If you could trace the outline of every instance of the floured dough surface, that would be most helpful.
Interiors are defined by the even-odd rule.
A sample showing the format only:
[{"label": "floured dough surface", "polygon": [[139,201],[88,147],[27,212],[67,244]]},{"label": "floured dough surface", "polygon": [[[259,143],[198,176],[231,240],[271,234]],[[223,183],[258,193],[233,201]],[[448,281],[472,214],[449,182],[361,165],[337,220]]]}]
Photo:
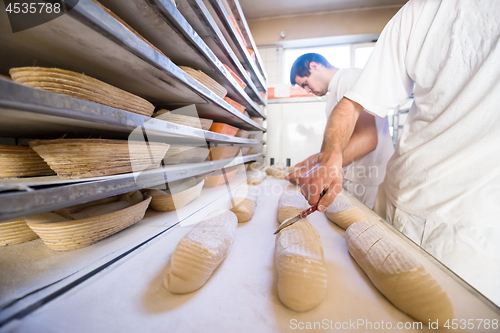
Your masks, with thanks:
[{"label": "floured dough surface", "polygon": [[256,209],[258,200],[258,191],[251,187],[247,186],[242,186],[237,190],[235,195],[234,202],[235,206],[230,209],[237,217],[239,223],[246,222],[252,219]]},{"label": "floured dough surface", "polygon": [[[324,259],[323,248],[320,236],[314,227],[304,218],[292,225],[280,231],[276,237],[275,252],[275,262],[279,277],[278,284],[278,294],[282,303],[291,309],[297,311],[306,311],[315,307],[323,301],[326,295],[327,285],[327,271]],[[295,216],[303,210],[309,208],[301,192],[291,191],[286,191],[280,196],[278,212],[279,219],[283,220]]]},{"label": "floured dough surface", "polygon": [[250,185],[258,185],[265,179],[267,175],[266,172],[258,170],[253,170],[248,172],[247,173],[247,184]]},{"label": "floured dough surface", "polygon": [[326,213],[338,213],[353,207],[353,206],[350,201],[350,199],[341,193],[339,193],[335,198],[335,199],[330,205],[325,212]]},{"label": "floured dough surface", "polygon": [[276,178],[280,179],[284,179],[289,172],[293,171],[293,167],[288,167],[277,165],[273,165],[271,166],[270,166],[265,170],[267,174]]},{"label": "floured dough surface", "polygon": [[309,206],[305,198],[301,193],[297,191],[292,190],[290,191],[285,191],[281,196],[278,203],[278,220],[280,224],[285,220],[292,217],[297,216],[301,212],[309,208]]},{"label": "floured dough surface", "polygon": [[345,230],[354,223],[362,221],[367,222],[369,225],[368,219],[364,213],[358,208],[352,205],[348,197],[341,194],[338,194],[333,203],[329,206],[325,212],[326,217],[340,227]]},{"label": "floured dough surface", "polygon": [[275,261],[279,276],[278,285],[278,294],[282,303],[291,309],[297,311],[306,311],[315,307],[325,299],[327,287],[327,271],[324,261],[323,248],[320,236],[313,226],[305,218],[282,230],[277,236],[276,240]]},{"label": "floured dough surface", "polygon": [[450,300],[442,288],[432,276],[410,253],[399,245],[378,225],[370,225],[365,222],[358,222],[351,225],[346,231],[345,236],[349,252],[380,292],[399,309],[415,319],[425,323],[429,320],[434,321],[439,320],[440,325],[444,324],[448,319],[453,319],[453,310]]},{"label": "floured dough surface", "polygon": [[196,290],[203,286],[210,277],[219,264],[226,258],[234,242],[238,220],[236,216],[233,212],[226,210],[216,210],[207,216],[204,220],[200,222],[180,240],[172,255],[164,280],[164,284],[167,289],[173,293],[188,293]]}]

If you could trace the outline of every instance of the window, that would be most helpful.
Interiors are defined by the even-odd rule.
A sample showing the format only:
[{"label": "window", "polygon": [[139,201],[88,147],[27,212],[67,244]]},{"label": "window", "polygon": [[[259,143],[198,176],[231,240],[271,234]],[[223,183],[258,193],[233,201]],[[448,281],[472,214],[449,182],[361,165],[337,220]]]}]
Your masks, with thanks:
[{"label": "window", "polygon": [[340,68],[354,67],[363,68],[371,54],[376,43],[363,43],[361,44],[352,44],[329,46],[302,48],[284,49],[283,54],[283,83],[290,84],[289,74],[294,61],[300,56],[307,53],[317,53],[322,55],[334,66]]},{"label": "window", "polygon": [[374,48],[374,43],[368,43],[364,44],[352,45],[354,56],[354,62],[353,66],[359,68],[364,68],[364,67],[370,56]]},{"label": "window", "polygon": [[284,62],[283,83],[287,83],[290,84],[290,72],[294,61],[300,56],[307,53],[317,53],[322,55],[334,66],[339,68],[350,67],[350,45],[343,45],[341,46],[315,47],[311,48],[287,49],[284,50]]}]

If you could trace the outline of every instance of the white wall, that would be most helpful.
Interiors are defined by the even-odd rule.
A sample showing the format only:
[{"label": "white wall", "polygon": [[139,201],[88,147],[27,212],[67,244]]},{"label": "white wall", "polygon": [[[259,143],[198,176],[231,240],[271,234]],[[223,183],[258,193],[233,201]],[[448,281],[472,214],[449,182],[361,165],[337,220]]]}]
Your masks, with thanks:
[{"label": "white wall", "polygon": [[292,103],[268,104],[267,121],[267,143],[266,161],[269,165],[270,158],[274,158],[275,164],[280,163],[286,164],[286,159],[290,157],[292,166],[302,161],[313,154],[319,152],[322,143],[324,130],[326,125],[325,102],[309,102],[305,103]]},{"label": "white wall", "polygon": [[268,77],[268,85],[271,86],[282,83],[283,71],[283,47],[259,47],[258,50]]}]

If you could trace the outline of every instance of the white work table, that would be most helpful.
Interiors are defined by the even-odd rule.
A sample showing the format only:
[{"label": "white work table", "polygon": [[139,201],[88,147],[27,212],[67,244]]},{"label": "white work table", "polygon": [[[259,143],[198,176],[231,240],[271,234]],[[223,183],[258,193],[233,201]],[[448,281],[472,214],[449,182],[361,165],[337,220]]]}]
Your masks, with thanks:
[{"label": "white work table", "polygon": [[[258,187],[261,191],[256,212],[252,220],[238,225],[236,239],[228,256],[200,290],[184,295],[173,295],[162,286],[166,265],[179,240],[199,221],[214,209],[231,207],[228,196],[222,197],[141,248],[23,318],[9,323],[0,331],[13,332],[191,332],[279,332],[308,331],[298,329],[299,323],[316,322],[334,324],[330,331],[347,332],[361,332],[382,331],[374,328],[383,321],[385,328],[390,322],[393,331],[404,331],[396,329],[398,323],[413,323],[412,319],[393,306],[373,285],[348,252],[344,238],[344,231],[328,220],[323,213],[314,213],[308,219],[321,235],[328,272],[328,288],[326,300],[317,307],[307,312],[299,313],[286,308],[280,301],[277,294],[277,273],[274,263],[275,237],[272,232],[278,227],[277,216],[277,206],[281,190],[287,186],[287,181],[268,178]],[[409,241],[395,234],[391,227],[383,226],[403,246],[410,250],[440,282],[452,302],[456,319],[500,319],[500,310],[494,306],[434,260],[428,258]],[[357,322],[359,320],[369,321],[376,326],[372,329],[367,326],[335,328],[335,323]],[[372,221],[383,224],[375,214],[353,198],[353,203],[361,208]],[[424,322],[423,331],[436,332],[426,327]],[[147,218],[162,219],[161,214]],[[412,328],[403,330],[409,332],[419,330]],[[325,330],[316,327],[315,331]],[[496,331],[490,328],[487,332]]]}]

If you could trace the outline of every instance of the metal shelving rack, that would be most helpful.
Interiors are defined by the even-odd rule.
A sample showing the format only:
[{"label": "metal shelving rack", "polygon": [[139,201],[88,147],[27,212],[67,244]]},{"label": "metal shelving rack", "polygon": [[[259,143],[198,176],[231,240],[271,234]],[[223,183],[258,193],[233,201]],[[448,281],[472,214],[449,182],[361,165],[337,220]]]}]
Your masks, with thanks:
[{"label": "metal shelving rack", "polygon": [[12,182],[3,182],[7,186],[11,184],[24,188],[24,191],[18,191],[0,194],[0,221],[8,220],[49,211],[125,193],[203,174],[224,168],[240,165],[244,163],[257,160],[263,154],[255,154],[226,160],[208,161],[203,163],[174,165],[138,173],[133,173],[77,180],[62,180],[55,176],[47,177],[40,177],[41,179],[30,179]]},{"label": "metal shelving rack", "polygon": [[256,63],[263,76],[267,79],[267,75],[261,57],[254,40],[247,22],[240,4],[238,0],[226,0],[231,10],[234,15],[236,22],[238,22],[240,27],[242,27],[241,31],[245,39],[252,47],[255,53],[256,57],[257,63]]},{"label": "metal shelving rack", "polygon": [[[220,60],[233,70],[247,85],[245,90],[255,100],[260,104],[264,104],[264,98],[259,93],[259,91],[249,75],[227,41],[208,9],[202,0],[181,0],[177,2],[177,8],[182,14],[196,32],[203,40]],[[265,89],[261,87],[260,91],[266,93]]]},{"label": "metal shelving rack", "polygon": [[[203,71],[228,89],[228,97],[245,106],[250,116],[265,119],[266,99],[258,93],[266,91],[265,79],[252,64],[245,49],[246,58],[237,55],[226,38],[235,31],[228,33],[217,24],[207,8],[203,9],[203,17],[194,14],[205,5],[201,2],[187,0],[177,8],[168,0],[103,0],[103,5],[93,0],[80,0],[74,9],[58,18],[33,28],[13,34],[5,11],[0,3],[0,73],[7,74],[10,68],[32,65],[67,69],[85,74],[147,99],[156,106],[171,109],[193,106],[200,117],[222,122],[256,133],[257,139],[247,139],[210,132],[132,113],[110,107],[24,86],[0,77],[0,138],[52,139],[64,136],[69,138],[96,137],[115,139],[126,139],[138,129],[147,134],[147,140],[193,146],[234,145],[258,148],[256,153],[231,159],[167,166],[141,172],[75,180],[64,180],[54,176],[7,180],[0,180],[0,222],[53,210],[207,173],[263,159],[264,142],[261,138],[266,128],[237,110],[206,87],[185,73],[176,65],[186,65]],[[65,253],[46,253],[51,263],[63,267],[72,256],[91,264],[84,267],[68,266],[53,280],[15,288],[15,298],[0,301],[0,327],[13,319],[22,317],[134,251],[176,224],[167,224],[144,231],[144,225],[149,225],[151,221],[144,220],[117,235],[91,246],[88,251]],[[215,189],[204,189],[200,201],[193,206],[194,211],[208,204],[228,191],[222,186]],[[191,25],[194,17],[211,32],[202,38]],[[224,68],[223,62],[243,79],[247,86],[244,91]],[[38,253],[45,248],[40,240],[21,244]],[[11,247],[4,255],[21,255]],[[193,16],[187,15],[187,5],[191,6]],[[250,67],[250,76],[246,71]]]},{"label": "metal shelving rack", "polygon": [[413,100],[413,97],[411,97],[396,108],[392,116],[392,123],[389,125],[392,127],[393,131],[392,135],[393,145],[396,146],[401,136],[402,131]]},{"label": "metal shelving rack", "polygon": [[155,104],[173,108],[192,104],[196,104],[199,116],[227,123],[243,129],[265,131],[265,129],[230,105],[225,101],[200,83],[185,73],[155,47],[128,27],[98,3],[88,0],[81,0],[73,10],[57,19],[27,30],[15,34],[11,33],[5,11],[1,12],[0,27],[0,41],[2,48],[0,55],[0,71],[7,73],[9,68],[31,64],[47,67],[57,67],[84,73],[142,97]]},{"label": "metal shelving rack", "polygon": [[202,141],[230,144],[256,144],[263,143],[263,141],[240,138],[202,130],[128,112],[99,104],[76,99],[67,96],[30,88],[13,82],[9,80],[0,78],[0,110],[2,117],[0,124],[1,136],[18,137],[56,138],[65,135],[69,137],[77,135],[82,136],[94,135],[107,138],[126,139],[132,131],[139,127],[143,127],[149,134],[168,139],[170,143],[198,143]]},{"label": "metal shelving rack", "polygon": [[156,0],[152,2],[147,0],[136,1],[132,0],[102,0],[101,3],[122,19],[173,61],[177,65],[189,66],[201,70],[223,85],[228,91],[228,97],[245,106],[251,116],[260,117],[265,117],[257,103],[264,104],[258,93],[253,94],[259,96],[254,102],[225,69],[222,63],[205,43],[197,34],[173,4],[168,0]]},{"label": "metal shelving rack", "polygon": [[[222,0],[203,0],[212,16],[223,33],[226,39],[237,56],[243,65],[245,69],[249,71],[253,81],[255,82],[258,88],[264,91],[267,90],[267,76],[262,66],[258,66],[251,58],[245,46],[238,37],[238,33],[232,23],[229,15],[221,1]],[[255,49],[256,54],[259,52]],[[258,60],[261,57],[257,57]]]}]

